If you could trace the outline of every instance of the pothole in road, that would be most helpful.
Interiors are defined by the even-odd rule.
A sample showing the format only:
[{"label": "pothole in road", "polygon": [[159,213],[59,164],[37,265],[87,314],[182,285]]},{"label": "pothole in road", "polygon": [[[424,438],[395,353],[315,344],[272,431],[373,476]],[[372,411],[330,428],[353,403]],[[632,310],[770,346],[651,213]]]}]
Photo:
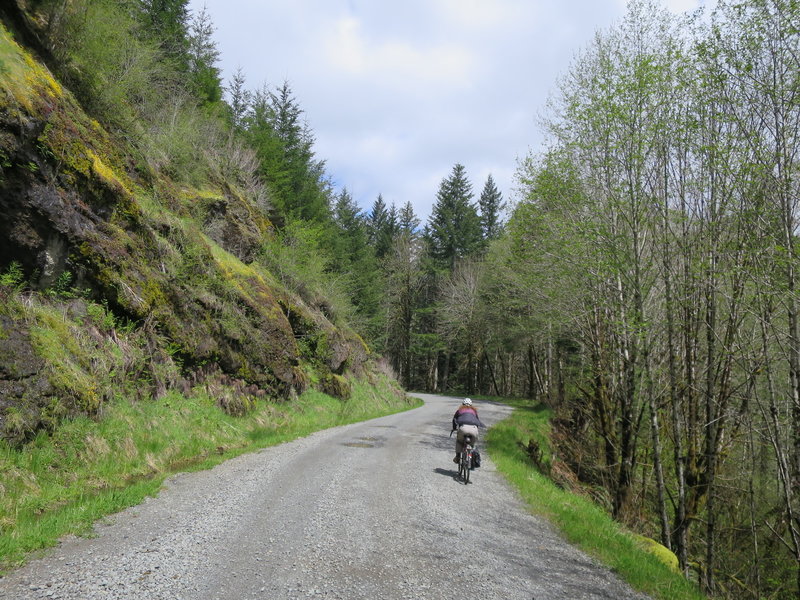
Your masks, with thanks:
[{"label": "pothole in road", "polygon": [[343,445],[347,447],[364,448],[375,448],[374,444],[367,443],[363,442],[350,442],[348,443],[344,443]]}]

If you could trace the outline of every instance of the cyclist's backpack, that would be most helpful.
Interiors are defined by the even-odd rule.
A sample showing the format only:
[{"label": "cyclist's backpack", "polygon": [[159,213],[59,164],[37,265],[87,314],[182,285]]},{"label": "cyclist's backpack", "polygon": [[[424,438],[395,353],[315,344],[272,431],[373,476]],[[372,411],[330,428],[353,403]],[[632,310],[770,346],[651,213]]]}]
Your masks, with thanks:
[{"label": "cyclist's backpack", "polygon": [[479,452],[476,448],[474,451],[473,449],[472,462],[472,467],[475,468],[479,468],[481,465],[481,457]]}]

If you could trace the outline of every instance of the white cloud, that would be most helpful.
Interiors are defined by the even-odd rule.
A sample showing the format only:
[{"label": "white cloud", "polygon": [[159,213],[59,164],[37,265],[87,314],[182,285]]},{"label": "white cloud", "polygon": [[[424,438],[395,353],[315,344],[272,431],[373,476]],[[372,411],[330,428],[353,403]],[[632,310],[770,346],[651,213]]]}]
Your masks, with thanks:
[{"label": "white cloud", "polygon": [[321,58],[334,71],[333,76],[341,75],[393,87],[402,87],[411,82],[417,85],[463,85],[475,60],[468,49],[454,44],[421,44],[417,41],[395,38],[384,39],[369,38],[364,35],[363,23],[352,15],[337,20],[330,29],[330,33],[323,37]]},{"label": "white cloud", "polygon": [[226,80],[241,65],[250,86],[279,85],[287,78],[316,138],[316,150],[338,187],[347,187],[362,207],[368,209],[379,193],[399,206],[410,200],[421,217],[426,220],[442,178],[447,177],[456,161],[465,165],[477,197],[489,172],[506,198],[510,196],[516,160],[538,146],[540,137],[535,118],[576,52],[587,44],[595,31],[615,22],[625,12],[620,0],[408,0],[396,3],[350,0],[190,0],[194,10],[206,5],[215,25],[223,73]]},{"label": "white cloud", "polygon": [[459,29],[472,32],[502,31],[517,27],[533,14],[538,13],[548,2],[532,2],[524,0],[507,0],[500,2],[491,2],[484,0],[439,0],[433,3],[440,21],[444,23],[448,23]]}]

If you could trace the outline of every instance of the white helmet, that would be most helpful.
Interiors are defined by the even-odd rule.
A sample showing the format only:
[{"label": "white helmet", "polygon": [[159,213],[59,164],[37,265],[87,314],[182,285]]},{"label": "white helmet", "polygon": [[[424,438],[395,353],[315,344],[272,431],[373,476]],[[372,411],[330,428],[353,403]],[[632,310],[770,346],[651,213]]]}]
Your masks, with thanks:
[{"label": "white helmet", "polygon": [[472,406],[472,400],[469,398],[465,398],[462,403],[463,405],[468,406]]}]

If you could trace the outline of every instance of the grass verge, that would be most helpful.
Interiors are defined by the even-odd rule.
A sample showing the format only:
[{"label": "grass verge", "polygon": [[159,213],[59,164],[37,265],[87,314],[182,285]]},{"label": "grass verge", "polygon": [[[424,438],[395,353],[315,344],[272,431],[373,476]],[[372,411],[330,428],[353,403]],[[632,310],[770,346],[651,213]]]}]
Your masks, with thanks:
[{"label": "grass verge", "polygon": [[68,534],[84,535],[91,532],[93,523],[104,516],[137,504],[158,492],[165,478],[176,472],[205,469],[240,454],[298,438],[319,430],[398,412],[418,406],[421,402],[401,397],[387,380],[373,384],[355,382],[350,400],[341,401],[316,391],[305,392],[297,401],[278,404],[261,402],[245,417],[233,417],[226,414],[212,398],[201,396],[188,398],[172,393],[157,401],[133,403],[122,399],[110,403],[99,420],[80,418],[62,423],[53,433],[40,435],[21,450],[0,443],[0,570],[0,574],[23,564],[31,555],[56,544],[58,539]]},{"label": "grass verge", "polygon": [[544,451],[544,462],[550,462],[547,446],[550,412],[545,407],[531,407],[520,402],[503,400],[516,408],[511,416],[491,428],[486,438],[487,450],[499,470],[518,490],[532,511],[546,518],[561,530],[567,540],[603,563],[634,588],[658,599],[669,600],[700,600],[705,598],[691,582],[672,570],[654,555],[646,551],[636,539],[599,507],[588,499],[575,495],[556,486],[551,480],[536,469],[525,450],[530,440],[535,440]]}]

